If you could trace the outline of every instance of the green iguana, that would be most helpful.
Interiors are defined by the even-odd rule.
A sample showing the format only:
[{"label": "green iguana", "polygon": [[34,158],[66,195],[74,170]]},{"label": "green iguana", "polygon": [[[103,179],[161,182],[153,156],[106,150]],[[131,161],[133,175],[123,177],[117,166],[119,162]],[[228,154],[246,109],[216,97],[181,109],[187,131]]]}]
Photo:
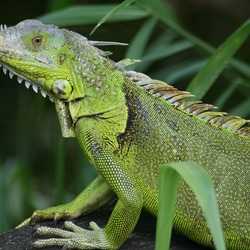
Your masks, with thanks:
[{"label": "green iguana", "polygon": [[[162,81],[154,80],[144,74],[128,71],[124,68],[130,61],[126,60],[116,63],[110,60],[105,52],[95,47],[111,43],[90,41],[77,33],[51,25],[45,25],[35,20],[26,20],[13,27],[1,26],[0,37],[0,60],[4,73],[8,73],[11,78],[16,74],[18,82],[23,82],[27,88],[31,85],[36,92],[39,90],[43,96],[48,96],[55,104],[64,137],[76,137],[83,150],[100,175],[74,200],[68,204],[37,211],[27,220],[22,225],[43,219],[71,219],[90,212],[104,205],[117,195],[118,200],[106,226],[102,229],[93,222],[89,223],[91,230],[82,229],[70,222],[65,223],[66,230],[44,227],[37,228],[39,234],[60,236],[59,238],[41,239],[34,242],[34,247],[57,245],[80,249],[118,249],[133,231],[143,208],[156,217],[158,208],[159,166],[165,163],[184,161],[195,161],[204,167],[212,178],[216,193],[227,249],[250,249],[250,128],[247,120],[213,111],[215,106],[192,100],[188,101],[183,99],[192,95],[188,92],[180,91]],[[174,218],[174,228],[188,237],[204,245],[213,247],[212,240],[202,212],[193,194],[183,181],[179,187]]]}]

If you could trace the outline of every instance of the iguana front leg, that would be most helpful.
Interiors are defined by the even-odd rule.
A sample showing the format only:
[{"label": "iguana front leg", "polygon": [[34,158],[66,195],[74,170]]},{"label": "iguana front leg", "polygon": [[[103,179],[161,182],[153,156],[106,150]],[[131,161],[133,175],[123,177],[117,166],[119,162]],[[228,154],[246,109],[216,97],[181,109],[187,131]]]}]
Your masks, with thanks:
[{"label": "iguana front leg", "polygon": [[142,196],[138,190],[134,180],[131,175],[124,166],[121,165],[115,155],[103,145],[103,132],[104,128],[97,126],[95,120],[81,118],[82,122],[78,122],[76,126],[76,131],[79,142],[102,177],[118,197],[118,201],[105,228],[100,228],[93,222],[90,224],[92,231],[82,229],[70,222],[66,222],[65,227],[70,231],[46,227],[42,227],[38,228],[37,233],[45,235],[57,235],[61,237],[43,240],[39,240],[34,243],[34,247],[43,247],[56,245],[59,246],[67,246],[68,248],[87,249],[118,249],[129,236],[134,228],[138,220],[143,204]]},{"label": "iguana front leg", "polygon": [[87,186],[74,200],[66,204],[48,208],[44,210],[38,210],[34,212],[32,216],[20,224],[17,228],[45,219],[52,219],[56,221],[60,219],[72,219],[76,218],[81,215],[89,213],[95,210],[109,202],[115,195],[113,191],[101,176],[99,176]]}]

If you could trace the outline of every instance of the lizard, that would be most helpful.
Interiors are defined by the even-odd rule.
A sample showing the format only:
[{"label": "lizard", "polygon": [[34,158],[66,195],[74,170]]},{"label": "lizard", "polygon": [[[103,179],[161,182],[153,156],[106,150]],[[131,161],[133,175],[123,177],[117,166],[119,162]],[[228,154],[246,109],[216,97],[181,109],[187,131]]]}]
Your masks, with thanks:
[{"label": "lizard", "polygon": [[[43,210],[37,210],[21,226],[44,219],[72,219],[90,212],[104,205],[117,196],[117,202],[105,227],[101,228],[94,222],[90,222],[90,230],[81,228],[69,221],[65,221],[65,230],[47,227],[39,227],[36,232],[42,235],[55,235],[54,238],[37,240],[32,245],[37,248],[55,245],[79,249],[118,249],[131,234],[143,209],[157,217],[159,202],[159,167],[163,164],[172,162],[191,161],[197,162],[209,173],[214,185],[227,249],[250,249],[250,132],[249,121],[237,116],[231,116],[216,110],[213,105],[190,99],[191,93],[179,90],[162,81],[153,79],[142,73],[126,70],[125,66],[134,61],[129,59],[115,62],[108,58],[109,53],[97,48],[102,45],[119,43],[91,41],[75,32],[35,20],[25,20],[12,27],[0,26],[0,63],[3,71],[11,77],[17,75],[17,81],[49,98],[54,103],[64,137],[75,137],[89,160],[98,172],[98,176],[71,202]],[[195,241],[206,246],[213,247],[211,235],[200,207],[194,195],[187,185],[182,181],[179,187],[173,221],[173,226],[176,230]]]}]

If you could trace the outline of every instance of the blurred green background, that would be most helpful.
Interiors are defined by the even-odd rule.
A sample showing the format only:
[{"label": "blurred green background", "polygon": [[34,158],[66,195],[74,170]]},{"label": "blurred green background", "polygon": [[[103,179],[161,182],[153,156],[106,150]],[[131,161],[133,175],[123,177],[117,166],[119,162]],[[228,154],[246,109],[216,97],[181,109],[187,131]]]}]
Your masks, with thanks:
[{"label": "blurred green background", "polygon": [[[95,176],[95,171],[89,164],[80,149],[75,139],[62,139],[59,123],[55,112],[53,103],[32,91],[1,73],[0,78],[0,202],[0,232],[6,231],[13,227],[32,214],[35,209],[40,209],[70,200],[78,194]],[[216,48],[245,21],[250,17],[250,2],[246,0],[171,0],[165,1],[166,7],[165,13],[168,19],[173,24],[171,28],[160,22],[156,22],[159,13],[153,11],[144,3],[142,10],[140,5],[126,9],[117,14],[119,18],[104,24],[96,30],[90,40],[104,40],[130,43],[132,47],[111,47],[106,49],[115,53],[110,57],[117,62],[127,56],[143,60],[143,63],[134,66],[133,69],[144,72],[154,78],[161,79],[182,89],[186,89],[188,85],[200,69],[207,61],[211,54],[205,47],[195,44],[194,39],[185,37],[185,32],[189,32]],[[71,0],[25,1],[10,0],[1,2],[0,17],[0,23],[11,26],[25,19],[38,18],[76,31],[87,37],[100,19],[120,1]],[[235,55],[240,61],[240,71],[231,66],[225,70],[202,100],[220,107],[223,111],[249,118],[250,112],[250,40],[249,38]],[[85,12],[82,9],[92,6],[94,8]],[[58,15],[47,16],[50,12]],[[182,32],[178,32],[178,27],[182,27]],[[67,12],[56,12],[61,10]]]}]

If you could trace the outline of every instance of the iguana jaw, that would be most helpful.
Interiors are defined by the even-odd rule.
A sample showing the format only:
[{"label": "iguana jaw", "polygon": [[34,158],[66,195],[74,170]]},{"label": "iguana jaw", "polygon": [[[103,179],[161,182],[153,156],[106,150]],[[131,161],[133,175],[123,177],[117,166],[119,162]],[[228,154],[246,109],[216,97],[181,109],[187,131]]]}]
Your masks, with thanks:
[{"label": "iguana jaw", "polygon": [[10,66],[8,66],[2,63],[0,63],[0,68],[1,66],[4,73],[4,74],[9,75],[9,76],[12,80],[15,75],[17,78],[18,83],[24,83],[25,86],[28,90],[30,87],[31,86],[35,93],[38,93],[40,89],[40,92],[41,94],[44,98],[49,97],[50,101],[54,102],[55,98],[55,96],[49,92],[44,89],[43,89],[39,86],[25,77],[26,76],[23,76],[17,72]]}]

